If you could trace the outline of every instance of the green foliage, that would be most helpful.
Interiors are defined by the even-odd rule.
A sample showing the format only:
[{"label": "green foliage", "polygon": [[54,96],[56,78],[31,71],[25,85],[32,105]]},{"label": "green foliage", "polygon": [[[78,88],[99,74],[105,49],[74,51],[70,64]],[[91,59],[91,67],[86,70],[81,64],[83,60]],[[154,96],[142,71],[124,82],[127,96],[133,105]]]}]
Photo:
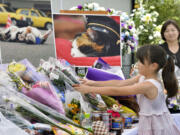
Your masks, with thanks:
[{"label": "green foliage", "polygon": [[155,12],[156,10],[159,14],[158,18],[157,19],[157,25],[162,24],[162,22],[167,21],[165,20],[171,19],[176,20],[180,27],[180,0],[162,0],[164,1],[160,0],[144,0],[143,4],[145,4],[147,9],[148,8],[151,6],[154,6],[155,8]]},{"label": "green foliage", "polygon": [[134,21],[137,32],[138,38],[138,42],[139,46],[140,46],[148,44],[159,44],[161,41],[161,37],[160,33],[161,25],[157,26],[157,18],[159,15],[156,11],[155,9],[154,11],[154,6],[151,6],[148,8],[147,9],[145,5],[140,4],[140,8],[136,9],[134,9],[131,15],[130,15]]}]

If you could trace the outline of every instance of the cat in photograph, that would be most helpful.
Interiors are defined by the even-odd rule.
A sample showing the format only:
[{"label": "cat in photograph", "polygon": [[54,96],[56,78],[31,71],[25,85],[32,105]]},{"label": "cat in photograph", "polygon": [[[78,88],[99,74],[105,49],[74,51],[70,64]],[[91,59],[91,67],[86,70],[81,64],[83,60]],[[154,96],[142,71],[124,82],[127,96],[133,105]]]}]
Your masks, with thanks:
[{"label": "cat in photograph", "polygon": [[77,34],[72,43],[71,56],[74,57],[96,57],[115,56],[120,55],[120,25],[116,23],[113,19],[107,16],[87,16],[87,24],[86,28],[87,28],[85,32]]}]

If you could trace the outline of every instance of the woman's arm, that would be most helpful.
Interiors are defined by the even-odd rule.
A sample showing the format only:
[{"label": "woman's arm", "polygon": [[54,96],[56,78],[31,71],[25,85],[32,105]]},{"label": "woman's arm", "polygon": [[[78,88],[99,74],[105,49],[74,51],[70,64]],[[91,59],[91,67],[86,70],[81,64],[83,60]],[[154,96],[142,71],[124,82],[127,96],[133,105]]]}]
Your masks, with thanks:
[{"label": "woman's arm", "polygon": [[83,78],[82,83],[83,84],[85,84],[90,86],[103,87],[113,87],[111,86],[116,87],[118,87],[130,85],[137,83],[140,77],[140,75],[138,75],[134,77],[126,80],[117,80],[103,81],[99,81],[85,80]]}]

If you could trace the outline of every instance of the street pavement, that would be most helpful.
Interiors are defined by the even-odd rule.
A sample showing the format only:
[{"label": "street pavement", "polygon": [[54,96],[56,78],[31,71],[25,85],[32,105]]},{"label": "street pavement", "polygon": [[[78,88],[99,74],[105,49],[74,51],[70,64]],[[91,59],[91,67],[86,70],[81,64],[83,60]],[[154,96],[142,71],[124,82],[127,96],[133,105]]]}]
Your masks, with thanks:
[{"label": "street pavement", "polygon": [[[49,57],[55,57],[55,47],[54,36],[54,32],[52,32],[49,36],[45,43],[43,44],[38,45],[34,44],[30,44],[14,42],[8,42],[0,41],[1,52],[2,62],[3,64],[8,63],[9,63],[13,60],[18,61],[26,58],[36,67],[38,67],[40,60],[41,59],[48,60]],[[39,30],[43,33],[45,33],[47,31],[45,30]],[[0,27],[0,30],[5,29],[2,27]]]}]

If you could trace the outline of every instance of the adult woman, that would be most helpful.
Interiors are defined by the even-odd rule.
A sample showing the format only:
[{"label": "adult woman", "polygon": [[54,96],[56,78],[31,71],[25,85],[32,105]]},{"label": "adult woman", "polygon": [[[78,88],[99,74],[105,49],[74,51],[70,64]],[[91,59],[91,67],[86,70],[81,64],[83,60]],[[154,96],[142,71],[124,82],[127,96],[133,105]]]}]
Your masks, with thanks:
[{"label": "adult woman", "polygon": [[159,45],[164,48],[168,55],[172,57],[174,59],[175,67],[175,73],[180,85],[180,41],[179,43],[180,35],[180,28],[174,20],[167,20],[163,25],[161,30],[161,34],[162,38],[165,42],[163,44]]}]

